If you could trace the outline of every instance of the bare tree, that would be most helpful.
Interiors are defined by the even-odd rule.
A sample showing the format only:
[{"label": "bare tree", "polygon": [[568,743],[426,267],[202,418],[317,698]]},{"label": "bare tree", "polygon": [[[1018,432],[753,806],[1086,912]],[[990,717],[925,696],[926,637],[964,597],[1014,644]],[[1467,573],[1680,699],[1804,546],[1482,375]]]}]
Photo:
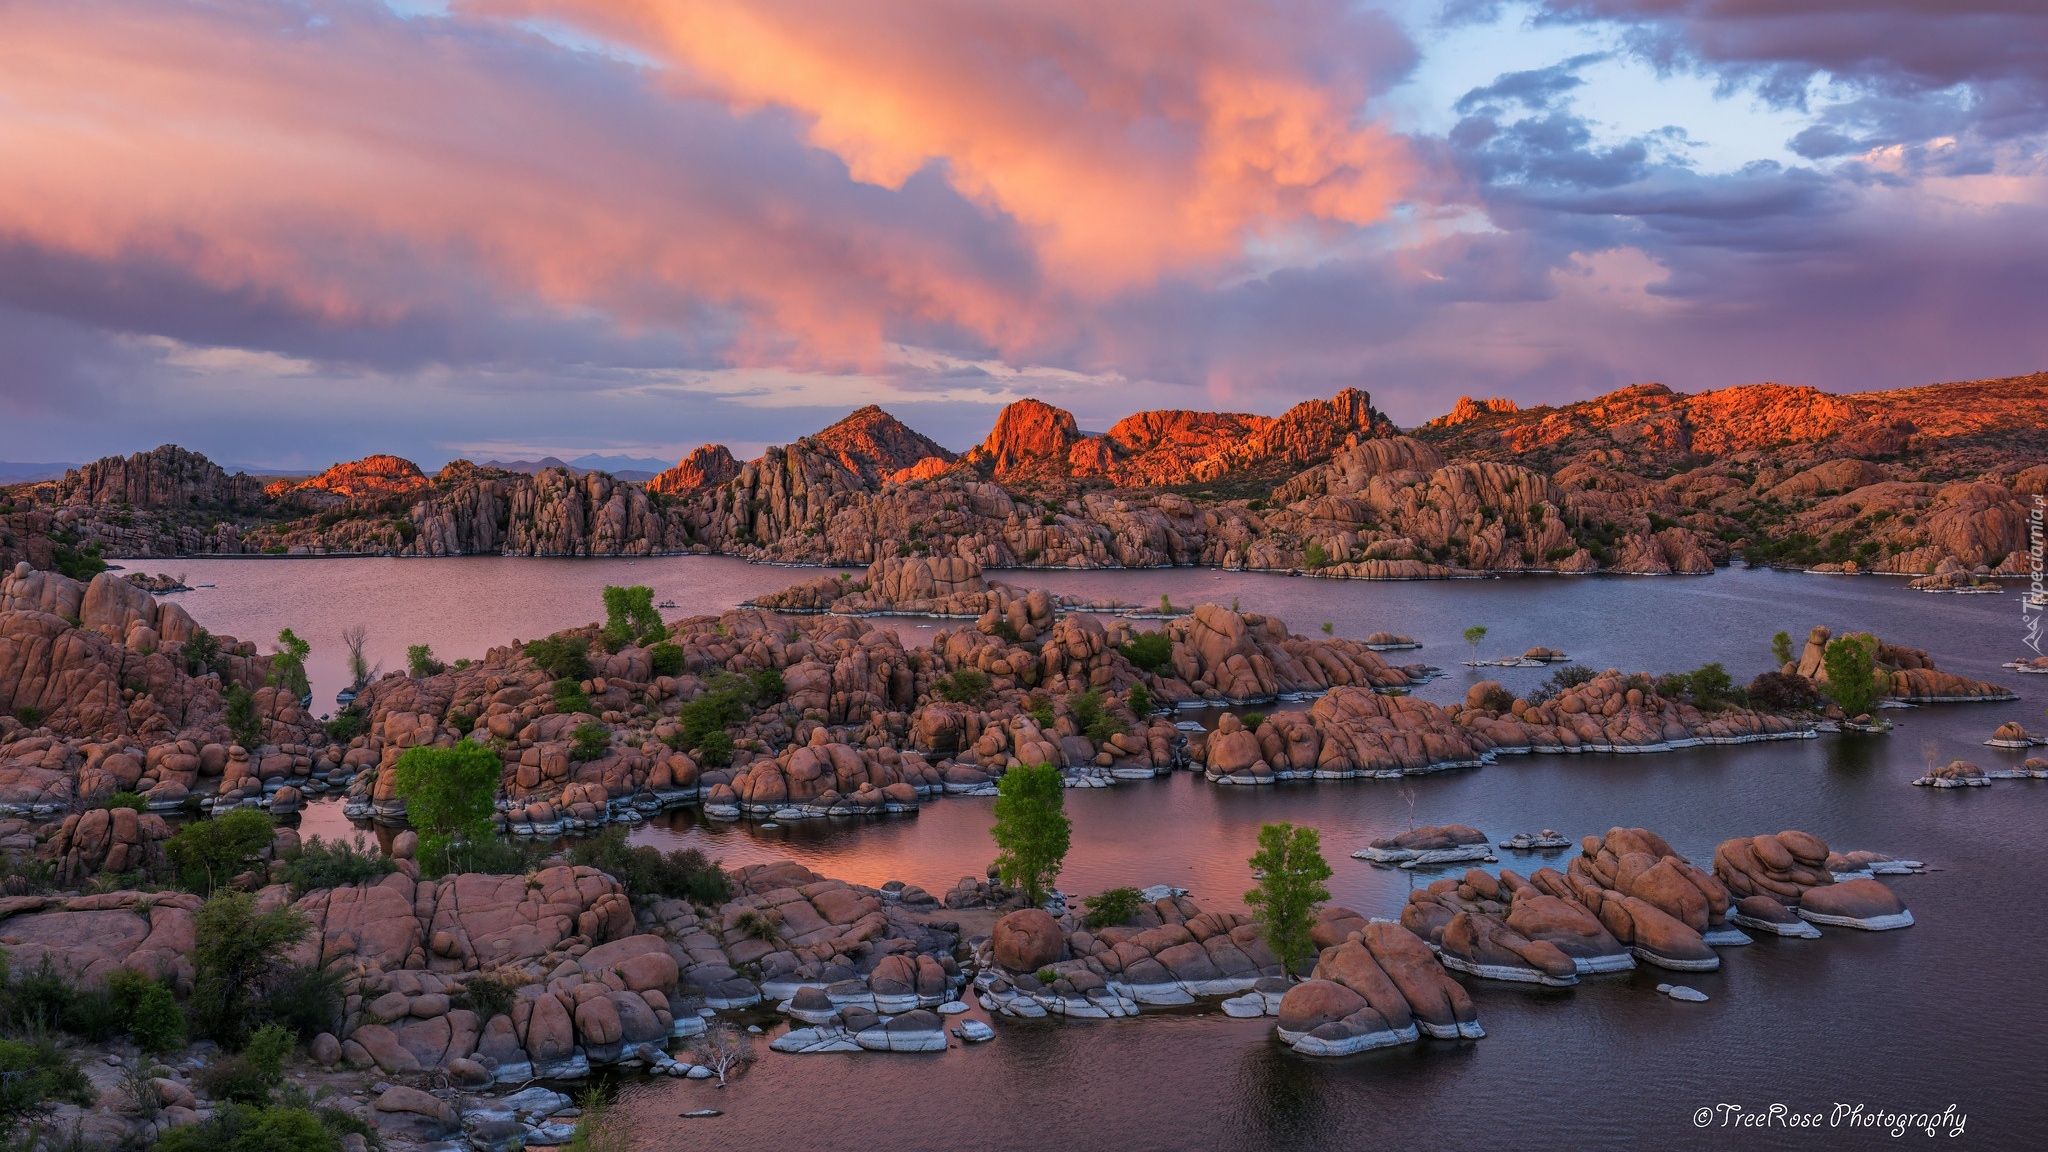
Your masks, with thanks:
[{"label": "bare tree", "polygon": [[1415,826],[1414,810],[1417,797],[1415,786],[1405,783],[1397,789],[1397,795],[1405,801],[1408,809],[1408,829],[1412,831]]},{"label": "bare tree", "polygon": [[348,652],[347,662],[352,686],[359,688],[369,681],[370,671],[364,653],[364,648],[368,634],[366,625],[354,624],[343,628],[341,635]]},{"label": "bare tree", "polygon": [[710,1069],[717,1077],[721,1088],[726,1086],[728,1075],[737,1073],[753,1060],[752,1037],[731,1024],[713,1022],[692,1046],[689,1054],[692,1061]]}]

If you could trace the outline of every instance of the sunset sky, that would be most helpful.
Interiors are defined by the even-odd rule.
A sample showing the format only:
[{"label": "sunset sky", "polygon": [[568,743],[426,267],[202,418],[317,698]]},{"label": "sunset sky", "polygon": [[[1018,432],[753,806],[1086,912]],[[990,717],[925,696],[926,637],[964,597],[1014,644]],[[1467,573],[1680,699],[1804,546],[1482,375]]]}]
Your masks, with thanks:
[{"label": "sunset sky", "polygon": [[174,441],[235,463],[306,468],[386,450],[435,466],[451,458],[604,452],[672,458],[709,439],[750,454],[875,401],[954,448],[979,440],[1001,404],[1029,394],[1072,409],[1095,429],[1141,407],[1280,409],[1354,385],[1403,425],[1440,415],[1461,392],[1554,403],[1649,379],[1690,391],[1767,379],[1851,391],[2048,369],[2048,6],[2033,0],[1400,0],[1376,7],[1296,0],[0,0],[0,459],[75,461]]}]

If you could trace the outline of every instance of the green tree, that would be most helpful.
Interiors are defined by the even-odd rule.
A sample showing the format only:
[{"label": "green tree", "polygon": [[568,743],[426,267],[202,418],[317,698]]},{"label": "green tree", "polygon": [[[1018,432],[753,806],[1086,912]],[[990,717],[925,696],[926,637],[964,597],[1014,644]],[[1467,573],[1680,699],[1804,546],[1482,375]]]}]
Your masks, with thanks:
[{"label": "green tree", "polygon": [[254,898],[249,894],[225,888],[212,894],[194,915],[194,943],[190,951],[195,973],[194,994],[195,1016],[202,1032],[230,1049],[238,1048],[250,1032],[251,1008],[268,979],[285,964],[285,957],[307,934],[311,924],[300,912],[288,907],[258,913]]},{"label": "green tree", "polygon": [[160,1053],[180,1047],[186,1042],[186,1019],[170,988],[142,973],[123,968],[110,971],[105,978],[116,1014],[139,1048],[148,1053]]},{"label": "green tree", "polygon": [[1172,640],[1162,628],[1153,632],[1134,633],[1130,641],[1119,647],[1119,652],[1134,666],[1147,672],[1156,672],[1172,663]]},{"label": "green tree", "polygon": [[42,1114],[55,1104],[62,1102],[89,1105],[95,1096],[91,1085],[73,1059],[46,1037],[38,1042],[0,1037],[0,1136],[12,1137],[21,1124]]},{"label": "green tree", "polygon": [[179,654],[188,675],[198,677],[217,670],[222,654],[220,639],[201,626],[179,646]]},{"label": "green tree", "polygon": [[1071,840],[1071,823],[1063,810],[1063,782],[1057,765],[1023,765],[1009,770],[999,781],[991,834],[999,849],[995,862],[1004,884],[1023,888],[1031,905],[1040,903],[1060,871]]},{"label": "green tree", "polygon": [[636,585],[628,587],[606,586],[601,593],[607,617],[603,635],[608,645],[615,651],[630,644],[650,645],[665,638],[667,629],[655,607],[651,588]]},{"label": "green tree", "polygon": [[1249,859],[1250,868],[1259,876],[1258,886],[1245,895],[1263,929],[1269,949],[1291,971],[1315,954],[1310,934],[1318,907],[1331,896],[1324,883],[1334,873],[1320,852],[1320,835],[1315,828],[1282,823],[1261,825],[1257,850]]},{"label": "green tree", "polygon": [[1475,625],[1465,629],[1462,634],[1464,641],[1473,648],[1475,661],[1479,658],[1479,646],[1488,633],[1487,627],[1482,625]]},{"label": "green tree", "polygon": [[417,679],[429,677],[445,671],[446,666],[434,656],[430,645],[426,644],[408,645],[407,654],[408,674]]},{"label": "green tree", "polygon": [[601,723],[585,722],[577,727],[572,734],[571,760],[588,761],[601,758],[610,750],[612,735],[610,729]]},{"label": "green tree", "polygon": [[1785,665],[1791,663],[1793,658],[1791,638],[1787,632],[1779,631],[1771,638],[1771,652],[1775,666],[1780,670]]},{"label": "green tree", "polygon": [[533,641],[525,645],[525,654],[555,678],[579,681],[589,677],[591,670],[588,658],[588,638],[579,635],[567,634]]},{"label": "green tree", "polygon": [[295,698],[304,697],[311,691],[306,671],[306,660],[310,653],[310,644],[297,636],[290,628],[285,628],[278,634],[278,649],[271,657],[270,683],[285,690]]},{"label": "green tree", "polygon": [[408,822],[420,834],[422,854],[438,854],[446,858],[454,841],[486,838],[492,834],[493,799],[501,777],[501,764],[495,751],[467,740],[448,748],[417,747],[406,750],[395,765],[394,792],[405,803]]},{"label": "green tree", "polygon": [[253,692],[241,684],[235,684],[227,690],[223,721],[235,742],[246,749],[253,750],[262,744],[263,722],[257,711]]},{"label": "green tree", "polygon": [[274,833],[272,817],[258,809],[238,808],[213,818],[193,821],[180,828],[165,845],[166,855],[176,871],[179,885],[203,896],[228,883],[235,876],[261,864],[257,854],[272,843]]},{"label": "green tree", "polygon": [[1824,651],[1824,661],[1828,679],[1827,691],[1849,717],[1868,713],[1877,702],[1878,696],[1874,661],[1876,646],[1875,638],[1865,634],[1853,634],[1831,639]]}]

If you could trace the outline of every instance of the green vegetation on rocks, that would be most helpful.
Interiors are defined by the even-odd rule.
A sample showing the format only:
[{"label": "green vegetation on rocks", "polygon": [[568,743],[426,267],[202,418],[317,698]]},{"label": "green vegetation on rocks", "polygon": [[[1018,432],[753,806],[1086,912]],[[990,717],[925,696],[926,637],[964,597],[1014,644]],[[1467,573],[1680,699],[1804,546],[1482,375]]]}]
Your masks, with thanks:
[{"label": "green vegetation on rocks", "polygon": [[1310,935],[1318,908],[1331,897],[1325,883],[1334,873],[1320,852],[1320,833],[1312,827],[1297,827],[1289,823],[1263,824],[1258,835],[1258,850],[1248,859],[1251,870],[1259,877],[1258,886],[1244,895],[1262,927],[1268,947],[1290,972],[1316,954]]},{"label": "green vegetation on rocks", "polygon": [[1061,869],[1070,844],[1071,824],[1063,809],[1063,782],[1057,766],[1049,764],[1013,767],[999,781],[991,834],[999,850],[995,863],[1003,883],[1023,889],[1032,905],[1041,903]]}]

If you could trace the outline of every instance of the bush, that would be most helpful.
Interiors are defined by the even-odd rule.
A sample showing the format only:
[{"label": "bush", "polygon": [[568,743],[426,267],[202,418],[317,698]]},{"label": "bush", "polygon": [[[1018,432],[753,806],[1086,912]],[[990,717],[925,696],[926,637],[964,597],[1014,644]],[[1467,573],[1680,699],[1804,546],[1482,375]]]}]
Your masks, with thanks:
[{"label": "bush", "polygon": [[526,645],[525,653],[554,678],[580,681],[589,677],[591,672],[588,656],[588,638],[579,635],[566,634],[533,641]]},{"label": "bush", "polygon": [[339,1152],[341,1133],[355,1130],[361,1121],[352,1122],[339,1109],[323,1108],[316,1112],[296,1105],[263,1107],[246,1104],[230,1104],[211,1120],[163,1132],[154,1145],[155,1152]]},{"label": "bush", "polygon": [[148,1053],[161,1053],[181,1047],[185,1043],[186,1019],[170,988],[140,972],[124,968],[108,972],[106,985],[122,1028],[131,1036],[138,1047]]},{"label": "bush", "polygon": [[1107,712],[1100,691],[1091,690],[1069,698],[1068,704],[1078,728],[1094,743],[1100,744],[1125,730],[1125,726]]},{"label": "bush", "polygon": [[565,678],[554,682],[552,688],[553,698],[557,713],[566,715],[579,713],[594,714],[595,708],[589,696],[582,688],[579,681]]},{"label": "bush", "polygon": [[251,1006],[284,964],[284,957],[309,932],[310,924],[302,914],[289,907],[258,913],[252,895],[232,890],[220,890],[208,898],[194,917],[195,941],[189,953],[195,972],[194,1006],[200,1032],[230,1048],[238,1047],[250,1030]]},{"label": "bush", "polygon": [[587,761],[601,758],[610,750],[612,735],[610,729],[601,723],[585,722],[573,730],[570,758],[576,761]]},{"label": "bush", "polygon": [[180,645],[179,655],[188,676],[202,676],[217,670],[221,657],[221,645],[219,639],[201,626]]},{"label": "bush", "polygon": [[416,747],[404,751],[394,767],[394,792],[405,802],[408,822],[420,835],[420,859],[445,854],[455,839],[472,841],[491,838],[495,795],[503,768],[496,753],[486,747],[465,741],[448,748]]},{"label": "bush", "polygon": [[475,838],[451,841],[443,851],[421,858],[422,876],[429,879],[437,879],[450,874],[477,873],[496,875],[524,874],[539,866],[552,852],[546,844],[521,842],[485,834]]},{"label": "bush", "polygon": [[1142,719],[1150,714],[1154,709],[1155,705],[1149,691],[1143,683],[1133,683],[1127,694],[1127,704],[1133,714]]},{"label": "bush", "polygon": [[735,746],[732,737],[723,730],[714,730],[703,735],[696,743],[693,749],[695,759],[702,767],[717,768],[730,765],[734,757]]},{"label": "bush", "polygon": [[364,716],[358,711],[345,709],[323,723],[323,728],[329,740],[338,743],[345,743],[362,734],[365,726]]},{"label": "bush", "polygon": [[255,1017],[285,1029],[302,1041],[309,1041],[322,1032],[338,1032],[345,996],[344,981],[347,974],[337,967],[286,964],[276,968],[263,983],[254,1010]]},{"label": "bush", "polygon": [[1702,709],[1719,709],[1727,706],[1734,701],[1735,687],[1731,677],[1722,664],[1714,661],[1686,674],[1686,688],[1694,703]]},{"label": "bush", "polygon": [[1594,670],[1582,664],[1573,663],[1561,666],[1540,682],[1527,698],[1532,703],[1541,703],[1569,689],[1591,681],[1597,674]]},{"label": "bush", "polygon": [[992,690],[989,677],[982,671],[970,668],[961,668],[935,682],[935,689],[942,698],[950,702],[975,704],[984,700]]},{"label": "bush", "polygon": [[23,1122],[39,1115],[55,1104],[69,1103],[85,1106],[92,1104],[96,1094],[76,1062],[47,1038],[32,1042],[0,1037],[0,1135],[11,1135]]},{"label": "bush", "polygon": [[214,818],[193,821],[180,828],[165,845],[166,854],[177,873],[178,885],[203,896],[228,883],[235,876],[260,864],[257,853],[272,843],[274,832],[272,818],[260,810],[239,808]]},{"label": "bush", "polygon": [[1806,678],[1773,671],[1758,676],[1747,686],[1747,693],[1752,703],[1759,707],[1774,711],[1802,711],[1814,709],[1820,705],[1821,696],[1816,686]]},{"label": "bush", "polygon": [[1135,915],[1143,899],[1139,890],[1131,886],[1111,889],[1085,900],[1086,911],[1083,920],[1085,927],[1094,930],[1125,923]]},{"label": "bush", "polygon": [[377,879],[396,870],[396,864],[390,858],[368,849],[361,833],[357,833],[355,844],[337,840],[330,842],[317,835],[310,836],[304,843],[298,856],[287,863],[285,877],[295,893],[359,884]]},{"label": "bush", "polygon": [[682,647],[672,642],[664,641],[653,645],[649,650],[653,675],[674,677],[682,674],[686,665],[686,655]]},{"label": "bush", "polygon": [[32,729],[40,727],[43,719],[43,715],[40,709],[31,705],[24,705],[17,709],[14,716],[26,727]]},{"label": "bush", "polygon": [[149,809],[146,799],[138,793],[127,791],[117,791],[94,806],[110,810],[123,808],[139,812],[145,812]]},{"label": "bush", "polygon": [[1257,711],[1249,711],[1239,714],[1240,721],[1246,729],[1255,732],[1260,726],[1264,724],[1267,718],[1265,714]]},{"label": "bush", "polygon": [[207,1095],[219,1100],[242,1104],[263,1105],[270,1101],[274,1080],[265,1078],[246,1055],[231,1055],[216,1060],[198,1072],[196,1078],[197,1086]]},{"label": "bush", "polygon": [[718,905],[730,898],[730,884],[720,865],[695,849],[678,849],[665,854],[650,845],[630,846],[624,828],[611,828],[595,838],[579,841],[569,850],[572,863],[597,868],[616,878],[634,895],[686,898],[702,904]]},{"label": "bush", "polygon": [[451,1000],[451,1006],[474,1012],[480,1022],[487,1024],[494,1016],[511,1014],[519,983],[517,976],[507,979],[485,974],[479,974],[470,978]]},{"label": "bush", "polygon": [[414,678],[426,678],[440,673],[446,670],[446,666],[434,657],[430,645],[426,644],[410,645],[407,650],[407,661],[409,674]]},{"label": "bush", "polygon": [[237,684],[228,689],[223,721],[236,743],[249,750],[254,750],[262,743],[263,723],[256,710],[253,693],[243,685]]},{"label": "bush", "polygon": [[1304,548],[1304,566],[1311,569],[1323,567],[1330,563],[1330,558],[1326,549],[1319,542],[1311,542]]},{"label": "bush", "polygon": [[781,702],[787,694],[786,684],[781,670],[770,667],[753,670],[749,677],[753,688],[752,703],[755,708],[766,707]]},{"label": "bush", "polygon": [[1030,716],[1041,730],[1049,731],[1056,725],[1056,717],[1053,706],[1049,698],[1043,694],[1034,694],[1027,699],[1026,715]]},{"label": "bush", "polygon": [[1130,641],[1120,646],[1119,651],[1131,664],[1147,672],[1155,673],[1169,665],[1172,658],[1172,641],[1164,629],[1155,632],[1135,633]]},{"label": "bush", "polygon": [[310,644],[297,636],[291,629],[285,628],[278,635],[279,648],[271,657],[271,670],[268,678],[270,683],[287,691],[295,699],[305,697],[311,690],[304,663],[310,652]]}]

